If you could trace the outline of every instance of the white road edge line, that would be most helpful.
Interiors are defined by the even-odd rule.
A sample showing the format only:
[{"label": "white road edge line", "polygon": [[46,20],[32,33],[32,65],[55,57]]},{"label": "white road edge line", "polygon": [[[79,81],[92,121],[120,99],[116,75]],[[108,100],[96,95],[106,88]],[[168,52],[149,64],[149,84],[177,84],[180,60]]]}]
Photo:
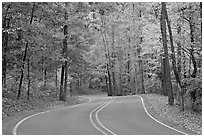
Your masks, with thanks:
[{"label": "white road edge line", "polygon": [[112,100],[98,110],[96,112],[96,120],[101,127],[102,127],[113,135],[117,135],[115,133],[111,131],[103,125],[100,121],[98,117],[98,113],[104,108],[110,104],[113,100],[112,98]]},{"label": "white road edge line", "polygon": [[[60,110],[58,109],[53,109],[55,110],[50,110],[42,112],[37,113],[29,116],[23,119],[17,123],[14,127],[12,131],[13,135],[17,135],[17,129],[20,125],[21,124],[26,120],[32,117],[45,113]],[[79,104],[78,104],[66,107],[67,108],[71,108],[76,107],[85,103],[81,103]],[[92,100],[89,98],[88,97],[89,101],[87,102],[90,102]]]},{"label": "white road edge line", "polygon": [[148,116],[158,123],[166,127],[176,131],[182,134],[187,135],[188,135],[188,134],[178,130],[163,123],[159,121],[153,117],[149,114],[146,108],[142,97],[138,95],[135,96],[139,96],[142,102],[143,106],[144,109]]},{"label": "white road edge line", "polygon": [[89,117],[89,119],[92,125],[98,130],[105,135],[108,135],[98,127],[96,125],[93,121],[92,116],[94,112],[95,111],[104,105],[108,103],[106,102],[104,103],[101,105],[100,105],[90,112]]}]

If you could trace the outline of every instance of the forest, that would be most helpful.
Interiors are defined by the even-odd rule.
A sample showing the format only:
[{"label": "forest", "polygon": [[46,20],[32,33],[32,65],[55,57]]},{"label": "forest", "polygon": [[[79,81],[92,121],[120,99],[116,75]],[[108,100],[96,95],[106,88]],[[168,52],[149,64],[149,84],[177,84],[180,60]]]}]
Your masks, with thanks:
[{"label": "forest", "polygon": [[42,98],[47,101],[67,101],[72,97],[79,94],[89,94],[90,89],[95,90],[99,90],[109,96],[120,96],[140,94],[160,94],[168,97],[168,106],[178,105],[181,111],[188,109],[196,112],[201,113],[202,109],[202,2],[134,2],[44,2],[2,2],[2,95],[3,115],[9,115],[10,102],[29,104],[27,102],[31,101],[36,102],[37,99]]}]

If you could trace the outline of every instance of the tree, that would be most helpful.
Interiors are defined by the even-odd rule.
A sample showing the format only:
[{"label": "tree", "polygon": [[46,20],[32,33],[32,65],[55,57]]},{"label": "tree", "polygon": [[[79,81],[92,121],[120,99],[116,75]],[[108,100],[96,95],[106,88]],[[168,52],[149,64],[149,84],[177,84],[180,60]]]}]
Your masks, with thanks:
[{"label": "tree", "polygon": [[[24,56],[22,61],[23,63],[21,70],[21,74],[19,86],[18,92],[17,99],[19,99],[21,95],[21,89],[22,83],[24,76],[24,64],[26,60],[27,52],[29,48],[29,43],[26,43],[25,51]],[[29,25],[30,24],[31,25],[33,21],[34,13],[35,4],[34,2],[31,10]],[[29,99],[29,95],[30,85],[30,78],[28,74],[29,83],[28,81],[28,98],[26,99]],[[29,65],[29,61],[28,59],[28,63]],[[28,68],[29,70],[29,67]]]},{"label": "tree", "polygon": [[7,9],[5,9],[5,13],[3,15],[2,28],[3,26],[2,33],[2,41],[3,53],[2,68],[2,73],[3,75],[2,80],[2,84],[5,89],[6,87],[6,75],[7,71],[6,73],[7,67],[7,58],[6,54],[7,55],[8,39],[8,30],[10,27],[9,28],[10,24],[10,18],[8,16],[8,11],[10,8],[11,4],[9,2],[9,4],[5,6],[5,5],[3,6]]},{"label": "tree", "polygon": [[[184,111],[184,91],[185,93],[184,89],[185,91],[183,84],[182,86],[180,78],[181,76],[179,74],[179,68],[177,66],[176,60],[174,47],[173,42],[173,37],[172,33],[171,26],[168,16],[166,8],[165,7],[165,12],[164,10],[165,14],[166,20],[169,32],[170,40],[171,50],[172,54],[171,52],[172,64],[174,73],[176,81],[179,87],[179,91],[178,91],[181,98],[181,110]],[[180,33],[180,29],[178,25],[178,33]],[[180,55],[180,50],[179,53]]]},{"label": "tree", "polygon": [[164,85],[166,85],[165,90],[167,91],[168,95],[168,103],[169,105],[173,105],[174,104],[174,100],[172,88],[171,78],[170,71],[169,61],[168,52],[167,42],[166,27],[166,20],[165,22],[166,16],[166,3],[164,2],[162,2],[161,18],[161,22],[160,23],[161,27],[162,39],[164,52],[164,56],[165,60],[164,58],[165,72],[166,74],[165,75],[166,81],[165,79],[166,84]]}]

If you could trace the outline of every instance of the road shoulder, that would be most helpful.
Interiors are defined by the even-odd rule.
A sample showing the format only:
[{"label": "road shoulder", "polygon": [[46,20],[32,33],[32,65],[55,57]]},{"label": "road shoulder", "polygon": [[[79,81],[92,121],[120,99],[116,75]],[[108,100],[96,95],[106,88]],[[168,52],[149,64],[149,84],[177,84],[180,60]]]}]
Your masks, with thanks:
[{"label": "road shoulder", "polygon": [[[186,127],[187,123],[186,123],[182,121],[188,121],[190,122],[190,118],[186,117],[185,117],[186,119],[184,120],[184,118],[180,117],[180,120],[178,116],[181,112],[183,115],[183,112],[178,111],[174,112],[169,110],[172,110],[172,107],[168,106],[167,103],[168,102],[165,102],[166,97],[158,95],[152,94],[148,94],[144,95],[139,95],[143,98],[145,106],[150,115],[157,119],[159,121],[169,126],[186,133],[190,135],[195,135],[200,133]],[[173,115],[170,113],[178,113],[177,116],[175,114]],[[167,111],[162,111],[160,110],[164,109]],[[161,104],[161,100],[163,100],[162,102]],[[194,123],[195,125],[196,124],[198,123]],[[175,107],[177,106],[172,106]],[[191,123],[190,124],[194,125]],[[175,109],[174,107],[173,109]],[[191,122],[193,122],[192,120]],[[158,102],[160,103],[157,103]]]}]

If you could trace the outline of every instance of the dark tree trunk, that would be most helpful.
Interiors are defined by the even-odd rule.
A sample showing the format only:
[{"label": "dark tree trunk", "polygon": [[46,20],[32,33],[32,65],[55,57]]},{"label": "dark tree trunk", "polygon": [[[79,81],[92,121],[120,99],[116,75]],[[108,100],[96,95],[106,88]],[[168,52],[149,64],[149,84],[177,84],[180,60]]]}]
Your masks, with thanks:
[{"label": "dark tree trunk", "polygon": [[21,69],[21,73],[19,87],[17,97],[17,99],[19,99],[21,95],[21,89],[24,75],[24,66],[26,59],[28,47],[28,43],[26,43],[26,45],[23,59],[22,60],[23,63]]},{"label": "dark tree trunk", "polygon": [[66,60],[65,63],[65,73],[64,86],[64,91],[63,100],[66,101],[67,99],[67,93],[68,95],[67,91],[68,92],[67,88],[68,86],[67,82],[68,83],[67,79],[68,77],[68,65]]},{"label": "dark tree trunk", "polygon": [[160,25],[161,25],[161,29],[163,44],[164,53],[165,61],[165,69],[166,75],[165,73],[166,83],[166,91],[168,91],[168,104],[172,106],[174,103],[173,93],[172,88],[171,78],[170,71],[169,59],[168,54],[167,37],[166,32],[166,23],[165,19],[166,3],[164,2],[162,2],[161,20]]},{"label": "dark tree trunk", "polygon": [[28,87],[27,96],[27,100],[29,100],[30,96],[30,82],[31,84],[30,77],[30,59],[28,59],[27,62],[27,66],[28,72],[27,76],[28,82]]},{"label": "dark tree trunk", "polygon": [[113,94],[116,95],[117,95],[117,88],[116,83],[115,72],[113,70],[112,74],[113,84]]},{"label": "dark tree trunk", "polygon": [[[64,35],[65,37],[63,41],[63,49],[64,53],[63,51],[64,54],[65,62],[64,66],[65,72],[64,76],[65,74],[64,85],[64,89],[63,100],[66,101],[67,99],[67,91],[68,93],[67,88],[68,84],[66,83],[68,83],[67,79],[68,75],[68,63],[67,58],[68,54],[67,45],[67,41],[68,27],[66,24],[64,27]],[[65,14],[65,20],[66,18],[66,12]]]},{"label": "dark tree trunk", "polygon": [[108,95],[109,97],[110,95],[108,82],[108,78],[106,74],[105,76],[106,87],[106,91]]},{"label": "dark tree trunk", "polygon": [[109,91],[109,96],[112,96],[112,85],[111,74],[109,69],[109,65],[107,65],[108,70],[107,71],[108,75],[108,79]]},{"label": "dark tree trunk", "polygon": [[115,27],[113,25],[112,28],[112,62],[111,66],[112,74],[113,90],[113,95],[117,95],[117,87],[116,83],[115,72],[114,73],[115,69],[115,61],[116,63],[115,54],[115,50],[114,41],[115,43],[114,31]]},{"label": "dark tree trunk", "polygon": [[45,73],[43,73],[44,77],[43,80],[43,85],[46,86],[47,85],[47,81],[46,76],[47,78],[47,72],[45,68],[43,72]]},{"label": "dark tree trunk", "polygon": [[[107,72],[106,70],[107,74],[108,88],[109,89],[108,92],[108,96],[112,96],[112,86],[111,73],[111,69],[110,71],[111,66],[110,62],[111,60],[110,59],[109,48],[107,47],[106,38],[105,30],[103,34],[103,32],[101,29],[102,39],[104,44],[104,48],[106,60],[107,61],[106,68]],[[105,22],[103,18],[102,22],[103,26],[105,26]]]},{"label": "dark tree trunk", "polygon": [[[180,86],[180,88],[178,84],[179,90],[176,95],[177,95],[176,99],[179,104],[182,111],[184,111],[184,96],[183,96],[185,91],[183,90],[185,90],[183,86]],[[177,42],[177,71],[179,72],[177,72],[180,77],[180,81],[181,79],[181,55],[182,57],[181,52],[181,43],[179,42]],[[179,23],[177,26],[177,33],[179,37],[181,34],[181,27]]]},{"label": "dark tree trunk", "polygon": [[130,71],[131,59],[130,54],[131,56],[131,47],[130,43],[131,45],[131,40],[129,36],[128,39],[128,56],[127,67],[128,81],[128,85],[130,85]]},{"label": "dark tree trunk", "polygon": [[[184,111],[184,101],[183,103],[184,99],[183,101],[184,90],[185,90],[182,84],[181,83],[181,76],[180,74],[179,76],[180,72],[178,72],[178,69],[176,65],[177,65],[176,60],[174,47],[173,42],[173,36],[172,34],[170,22],[168,18],[167,10],[164,12],[166,13],[166,17],[168,29],[169,30],[170,42],[172,54],[172,61],[173,69],[177,84],[179,88],[179,93],[180,97],[179,98],[181,97],[182,98],[180,103],[181,107],[181,110]],[[180,35],[181,29],[181,27],[179,26],[178,26],[177,31]],[[180,42],[178,45],[180,46]]]},{"label": "dark tree trunk", "polygon": [[185,52],[183,50],[183,54],[182,52],[184,60],[183,61],[183,77],[186,78],[187,78],[187,72],[186,65],[187,63],[185,57]]},{"label": "dark tree trunk", "polygon": [[[60,93],[60,97],[59,99],[63,101],[66,101],[67,97],[67,83],[68,69],[68,65],[67,58],[68,54],[67,51],[68,53],[67,48],[67,41],[68,27],[69,26],[65,25],[64,24],[63,31],[65,38],[63,40],[63,47],[62,52],[63,56],[65,59],[65,61],[63,65],[62,66],[61,80]],[[64,17],[65,20],[67,20],[67,12],[65,12]],[[65,3],[66,5],[67,7],[67,3]],[[66,77],[65,78],[65,79],[62,78]]]},{"label": "dark tree trunk", "polygon": [[74,84],[73,86],[73,81],[71,81],[69,85],[70,85],[70,91],[69,89],[70,95],[71,96],[72,96],[74,88],[73,90],[73,88]]},{"label": "dark tree trunk", "polygon": [[[6,32],[2,31],[2,84],[4,88],[8,87],[6,85],[6,81],[7,73],[6,75],[7,71],[7,55],[6,57],[8,42],[8,32]],[[10,4],[9,4],[6,10],[5,16],[3,18],[2,25],[3,29],[9,29],[10,25],[10,19],[7,19],[8,11],[10,8]]]},{"label": "dark tree trunk", "polygon": [[178,73],[178,70],[176,65],[177,63],[176,62],[175,51],[173,43],[173,37],[171,29],[170,20],[169,22],[167,11],[165,7],[165,15],[167,22],[167,24],[169,32],[170,40],[171,49],[172,55],[171,53],[172,63],[173,69],[177,84],[178,83],[181,87],[180,77]]},{"label": "dark tree trunk", "polygon": [[[26,43],[25,51],[24,55],[23,60],[22,59],[23,64],[21,68],[21,74],[19,86],[17,97],[17,99],[19,99],[21,95],[21,90],[24,74],[24,66],[26,59],[28,47],[28,43]],[[30,17],[30,22],[28,23],[32,24],[33,19],[34,15],[35,3],[33,3],[33,5],[30,16],[31,18]]]},{"label": "dark tree trunk", "polygon": [[191,77],[195,78],[197,73],[197,65],[194,55],[193,51],[194,52],[193,46],[191,50],[190,48],[190,54],[193,65],[193,69],[194,68],[192,73],[191,76]]},{"label": "dark tree trunk", "polygon": [[2,84],[4,88],[8,87],[6,85],[6,81],[7,73],[6,75],[7,71],[7,56],[6,55],[8,43],[8,32],[3,32],[2,38],[3,42],[3,48],[1,49],[3,49],[2,64]]},{"label": "dark tree trunk", "polygon": [[56,67],[55,74],[55,86],[57,90],[58,88],[58,77],[57,73],[57,69]]},{"label": "dark tree trunk", "polygon": [[163,94],[165,96],[169,95],[168,94],[168,92],[166,88],[166,77],[165,76],[166,72],[164,71],[166,71],[165,67],[166,69],[165,65],[165,61],[166,63],[165,58],[166,57],[162,57],[165,55],[162,55],[161,66],[162,70],[161,71],[161,85],[162,83],[161,87],[162,85],[162,90],[161,94]]},{"label": "dark tree trunk", "polygon": [[[196,44],[194,43],[195,41],[195,33],[194,35],[195,31],[195,25],[193,21],[193,17],[192,16],[194,15],[191,14],[189,19],[190,31],[190,40],[191,44]],[[189,49],[190,53],[190,56],[192,61],[193,67],[194,68],[192,73],[191,76],[191,77],[195,78],[197,73],[197,65],[196,60],[194,54],[194,45],[192,45],[190,51]],[[191,10],[191,5],[190,8]]]},{"label": "dark tree trunk", "polygon": [[[142,32],[141,33],[142,29],[141,26],[142,28],[141,24],[139,27],[140,35],[139,40],[140,38],[139,42],[139,46],[137,48],[138,58],[139,72],[139,78],[140,78],[139,82],[140,80],[139,84],[140,82],[139,88],[140,86],[139,91],[140,89],[140,94],[144,94],[145,92],[144,85],[143,70],[143,62],[142,58],[140,54],[141,54],[141,49],[142,49],[140,45],[141,45],[143,41]],[[141,23],[142,12],[140,8],[139,12],[139,16],[138,16]]]},{"label": "dark tree trunk", "polygon": [[60,88],[59,100],[63,100],[64,91],[63,89],[64,85],[63,87],[64,83],[63,85],[64,81],[64,65],[62,63],[61,75]]},{"label": "dark tree trunk", "polygon": [[119,84],[118,95],[121,96],[122,94],[122,74],[121,76],[122,70],[122,59],[123,58],[119,57],[119,64],[120,62],[119,67]]},{"label": "dark tree trunk", "polygon": [[143,62],[141,57],[137,58],[139,59],[139,70],[140,80],[139,84],[140,82],[140,88],[139,91],[140,89],[140,94],[144,94],[145,92],[144,88],[144,84],[143,71]]},{"label": "dark tree trunk", "polygon": [[189,63],[188,74],[190,77],[191,73],[191,59],[189,59]]},{"label": "dark tree trunk", "polygon": [[[177,66],[178,70],[178,74],[181,78],[181,57],[182,59],[181,54],[181,43],[179,42],[177,42]],[[179,24],[177,27],[177,34],[180,35],[181,31],[181,27]]]},{"label": "dark tree trunk", "polygon": [[108,61],[107,65],[108,63],[107,69],[108,67],[108,78],[109,84],[110,96],[114,95],[113,94],[112,80],[111,75],[111,62],[109,49],[107,46],[107,55]]}]

